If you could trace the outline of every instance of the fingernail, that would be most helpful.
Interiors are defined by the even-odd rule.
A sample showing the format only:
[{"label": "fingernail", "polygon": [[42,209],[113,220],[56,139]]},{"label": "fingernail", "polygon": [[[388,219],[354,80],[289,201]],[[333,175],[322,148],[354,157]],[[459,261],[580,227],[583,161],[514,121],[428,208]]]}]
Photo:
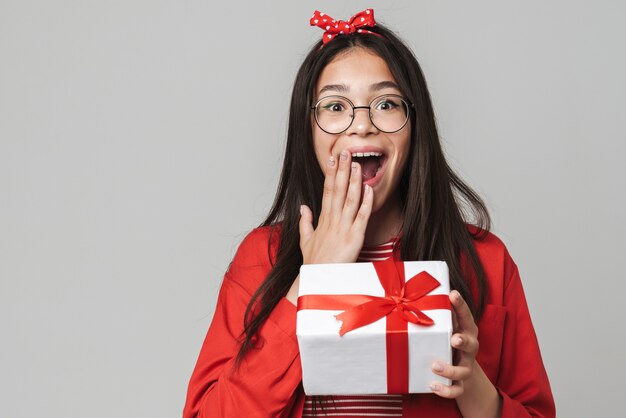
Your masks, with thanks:
[{"label": "fingernail", "polygon": [[435,392],[437,392],[441,390],[441,386],[438,384],[431,384],[430,387],[431,390]]},{"label": "fingernail", "polygon": [[451,304],[454,305],[456,305],[458,303],[458,299],[456,294],[452,291],[449,296]]},{"label": "fingernail", "polygon": [[328,162],[328,166],[331,167],[333,167],[335,164],[335,158],[331,155],[329,158]]},{"label": "fingernail", "polygon": [[443,365],[439,362],[435,362],[434,364],[433,362],[432,368],[433,370],[438,372],[442,372],[444,369]]},{"label": "fingernail", "polygon": [[354,172],[355,172],[357,168],[357,164],[353,162],[351,165],[351,171]]},{"label": "fingernail", "polygon": [[365,187],[365,193],[369,194],[370,192],[371,194],[371,186],[370,186],[366,184],[364,187]]},{"label": "fingernail", "polygon": [[461,337],[456,337],[454,341],[454,344],[458,346],[462,345],[463,341]]},{"label": "fingernail", "polygon": [[300,207],[300,211],[301,217],[304,213],[304,207],[302,204]]},{"label": "fingernail", "polygon": [[347,160],[348,154],[346,150],[343,150],[340,154],[340,161],[345,162]]}]

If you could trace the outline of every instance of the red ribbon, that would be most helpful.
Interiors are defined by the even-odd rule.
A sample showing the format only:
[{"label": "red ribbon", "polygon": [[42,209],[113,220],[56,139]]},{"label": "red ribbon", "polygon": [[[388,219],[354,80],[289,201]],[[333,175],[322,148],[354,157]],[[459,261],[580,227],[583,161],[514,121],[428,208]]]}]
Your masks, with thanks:
[{"label": "red ribbon", "polygon": [[387,393],[408,393],[408,384],[409,380],[408,369],[409,356],[408,349],[408,322],[426,326],[434,325],[434,321],[421,310],[444,309],[451,310],[449,295],[427,295],[441,284],[431,275],[424,270],[405,282],[404,263],[395,261],[390,258],[383,261],[372,262],[377,273],[380,282],[385,291],[385,297],[366,295],[303,295],[298,298],[298,309],[346,310],[335,317],[343,322],[340,331],[341,335],[386,317],[387,377]]},{"label": "red ribbon", "polygon": [[362,28],[363,27],[371,27],[375,26],[374,13],[373,9],[367,9],[351,17],[348,21],[336,20],[325,14],[316,10],[310,20],[310,26],[317,26],[325,30],[323,37],[323,44],[325,44],[333,39],[339,34],[362,33],[374,34],[380,36],[380,35]]}]

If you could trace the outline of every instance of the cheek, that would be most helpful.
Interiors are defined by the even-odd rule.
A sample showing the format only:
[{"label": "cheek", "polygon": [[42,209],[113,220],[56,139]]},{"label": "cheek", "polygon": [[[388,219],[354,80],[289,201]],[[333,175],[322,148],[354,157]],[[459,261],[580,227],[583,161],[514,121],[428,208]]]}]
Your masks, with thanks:
[{"label": "cheek", "polygon": [[405,167],[410,154],[411,148],[411,131],[410,126],[406,134],[399,138],[399,149],[402,160],[400,165],[403,171]]},{"label": "cheek", "polygon": [[396,148],[397,158],[395,164],[395,181],[396,183],[406,170],[410,154],[410,135],[397,138],[396,144]]},{"label": "cheek", "polygon": [[411,135],[410,130],[407,134],[397,137],[395,142],[395,146],[398,157],[397,162],[397,166],[400,171],[404,171],[411,152]]},{"label": "cheek", "polygon": [[401,166],[403,172],[406,167],[406,165],[408,161],[410,153],[410,144],[407,143],[405,147],[403,148],[402,153],[402,157]]},{"label": "cheek", "polygon": [[313,136],[314,146],[316,157],[323,172],[326,173],[327,165],[329,157],[333,152],[333,148],[335,141],[335,137],[322,132],[313,131]]}]

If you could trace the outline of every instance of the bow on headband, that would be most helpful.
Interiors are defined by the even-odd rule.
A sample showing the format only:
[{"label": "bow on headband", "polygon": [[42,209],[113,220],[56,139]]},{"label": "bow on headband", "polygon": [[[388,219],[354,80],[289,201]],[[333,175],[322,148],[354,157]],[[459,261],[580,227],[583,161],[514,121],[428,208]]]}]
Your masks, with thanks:
[{"label": "bow on headband", "polygon": [[317,26],[325,30],[322,40],[324,45],[340,34],[361,33],[366,33],[380,36],[379,34],[360,28],[365,27],[371,27],[375,26],[374,13],[373,9],[367,9],[351,17],[348,21],[336,20],[325,14],[316,10],[310,20],[310,26]]}]

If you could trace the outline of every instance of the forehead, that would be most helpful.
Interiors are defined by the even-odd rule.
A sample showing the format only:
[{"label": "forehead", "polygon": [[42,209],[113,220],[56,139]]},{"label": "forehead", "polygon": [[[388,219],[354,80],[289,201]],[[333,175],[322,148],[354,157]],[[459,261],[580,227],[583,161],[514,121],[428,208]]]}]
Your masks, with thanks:
[{"label": "forehead", "polygon": [[369,90],[373,87],[382,85],[389,90],[398,90],[396,81],[391,73],[387,64],[381,57],[370,51],[362,48],[356,48],[341,54],[328,63],[321,73],[316,85],[316,94],[318,95],[324,90],[332,91],[342,93],[360,93]]}]

